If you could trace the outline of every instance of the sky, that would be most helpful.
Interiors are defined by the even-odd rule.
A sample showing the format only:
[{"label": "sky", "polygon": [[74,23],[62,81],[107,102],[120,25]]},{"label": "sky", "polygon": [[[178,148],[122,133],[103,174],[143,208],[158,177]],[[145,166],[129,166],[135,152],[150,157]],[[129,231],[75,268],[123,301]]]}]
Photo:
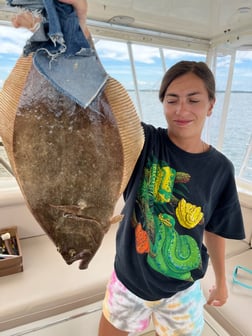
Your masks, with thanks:
[{"label": "sky", "polygon": [[[123,43],[112,41],[99,40],[96,44],[96,48],[99,56],[107,72],[113,77],[117,79],[128,89],[134,89],[134,84],[131,72],[131,66],[129,61],[127,45]],[[142,46],[143,45],[133,45],[133,54],[135,63],[139,89],[149,89],[153,90],[158,89],[163,72],[160,56],[158,48]],[[7,26],[0,26],[0,88],[4,82],[22,51],[25,44],[30,35],[29,31],[22,29],[17,29]],[[232,90],[245,91],[252,91],[252,51],[244,51],[237,53]],[[196,60],[196,61],[205,60],[205,56],[165,49],[164,52],[167,68],[179,60],[183,59]],[[228,69],[229,57],[223,56],[218,59],[216,76],[217,90],[225,90],[225,84],[228,73]]]}]

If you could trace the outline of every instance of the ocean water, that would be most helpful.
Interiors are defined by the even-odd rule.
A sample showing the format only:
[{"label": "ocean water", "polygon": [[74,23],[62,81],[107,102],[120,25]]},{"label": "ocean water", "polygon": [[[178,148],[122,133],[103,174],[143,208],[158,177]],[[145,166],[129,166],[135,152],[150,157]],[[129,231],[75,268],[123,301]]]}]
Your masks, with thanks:
[{"label": "ocean water", "polygon": [[[204,140],[217,148],[218,147],[218,139],[220,131],[224,133],[224,140],[223,145],[220,149],[234,164],[236,175],[239,175],[240,170],[250,139],[252,136],[252,92],[232,92],[229,105],[227,122],[224,130],[221,124],[221,116],[225,92],[217,92],[216,97],[216,103],[211,117],[207,118],[206,126],[203,133]],[[142,114],[141,119],[148,123],[158,127],[166,127],[166,121],[163,114],[162,105],[159,101],[157,91],[142,91],[140,94],[140,98],[144,105],[142,109]],[[248,179],[252,182],[252,170],[245,171],[244,177]],[[132,100],[136,103],[136,98],[133,92],[131,93]],[[249,166],[252,167],[252,154],[249,160]]]},{"label": "ocean water", "polygon": [[[229,108],[228,118],[225,129],[221,129],[224,134],[224,141],[222,151],[234,164],[236,175],[238,175],[245,155],[245,152],[252,134],[252,92],[233,92],[231,96]],[[140,98],[142,102],[142,109],[141,118],[144,122],[152,124],[158,127],[166,127],[166,122],[164,116],[163,117],[162,105],[159,101],[157,91],[140,91]],[[217,92],[215,107],[212,116],[207,121],[207,126],[204,132],[204,139],[209,143],[216,147],[218,142],[218,137],[221,125],[221,113],[224,100],[224,92]],[[252,170],[245,171],[244,177],[252,182]],[[10,174],[4,170],[0,164],[0,177],[6,177]],[[5,158],[7,158],[3,148],[0,146],[0,156]],[[134,92],[129,92],[130,95],[136,106],[136,98]],[[252,167],[252,154],[249,161],[249,166]]]}]

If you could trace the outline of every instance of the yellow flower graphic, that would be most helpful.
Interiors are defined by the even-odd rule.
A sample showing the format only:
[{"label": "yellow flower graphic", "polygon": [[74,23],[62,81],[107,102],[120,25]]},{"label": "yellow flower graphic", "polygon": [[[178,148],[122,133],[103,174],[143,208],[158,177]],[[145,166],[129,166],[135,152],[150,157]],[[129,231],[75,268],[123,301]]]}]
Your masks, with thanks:
[{"label": "yellow flower graphic", "polygon": [[188,202],[183,198],[179,201],[177,208],[176,209],[176,215],[180,224],[184,227],[188,229],[192,228],[199,224],[202,221],[203,217],[203,213],[201,212],[201,208],[200,206],[196,206]]}]

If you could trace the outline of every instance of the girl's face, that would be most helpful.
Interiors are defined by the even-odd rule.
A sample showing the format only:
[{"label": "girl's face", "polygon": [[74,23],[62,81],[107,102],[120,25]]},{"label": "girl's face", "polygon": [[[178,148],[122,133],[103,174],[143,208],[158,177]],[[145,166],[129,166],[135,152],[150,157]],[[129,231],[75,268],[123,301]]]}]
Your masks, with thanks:
[{"label": "girl's face", "polygon": [[164,112],[168,125],[168,132],[171,139],[179,141],[190,139],[194,141],[200,139],[206,117],[211,115],[215,100],[209,100],[208,93],[202,79],[192,73],[188,73],[177,78],[171,82],[166,91],[163,103]]}]

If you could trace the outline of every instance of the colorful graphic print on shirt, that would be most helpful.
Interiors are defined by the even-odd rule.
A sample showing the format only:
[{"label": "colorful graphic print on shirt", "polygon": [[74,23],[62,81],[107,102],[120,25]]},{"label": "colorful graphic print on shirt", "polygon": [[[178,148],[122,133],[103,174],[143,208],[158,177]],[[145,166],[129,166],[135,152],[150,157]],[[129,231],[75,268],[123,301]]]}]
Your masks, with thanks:
[{"label": "colorful graphic print on shirt", "polygon": [[136,249],[139,254],[147,253],[147,262],[152,268],[163,275],[177,279],[189,281],[193,281],[191,271],[200,267],[201,263],[201,254],[197,243],[194,238],[187,234],[183,235],[179,234],[174,227],[176,223],[189,230],[203,223],[204,217],[200,207],[187,202],[184,195],[187,191],[186,183],[190,181],[190,175],[183,172],[177,172],[162,161],[158,162],[155,158],[149,161],[144,170],[144,174],[139,186],[136,205],[132,223],[135,228]]}]

